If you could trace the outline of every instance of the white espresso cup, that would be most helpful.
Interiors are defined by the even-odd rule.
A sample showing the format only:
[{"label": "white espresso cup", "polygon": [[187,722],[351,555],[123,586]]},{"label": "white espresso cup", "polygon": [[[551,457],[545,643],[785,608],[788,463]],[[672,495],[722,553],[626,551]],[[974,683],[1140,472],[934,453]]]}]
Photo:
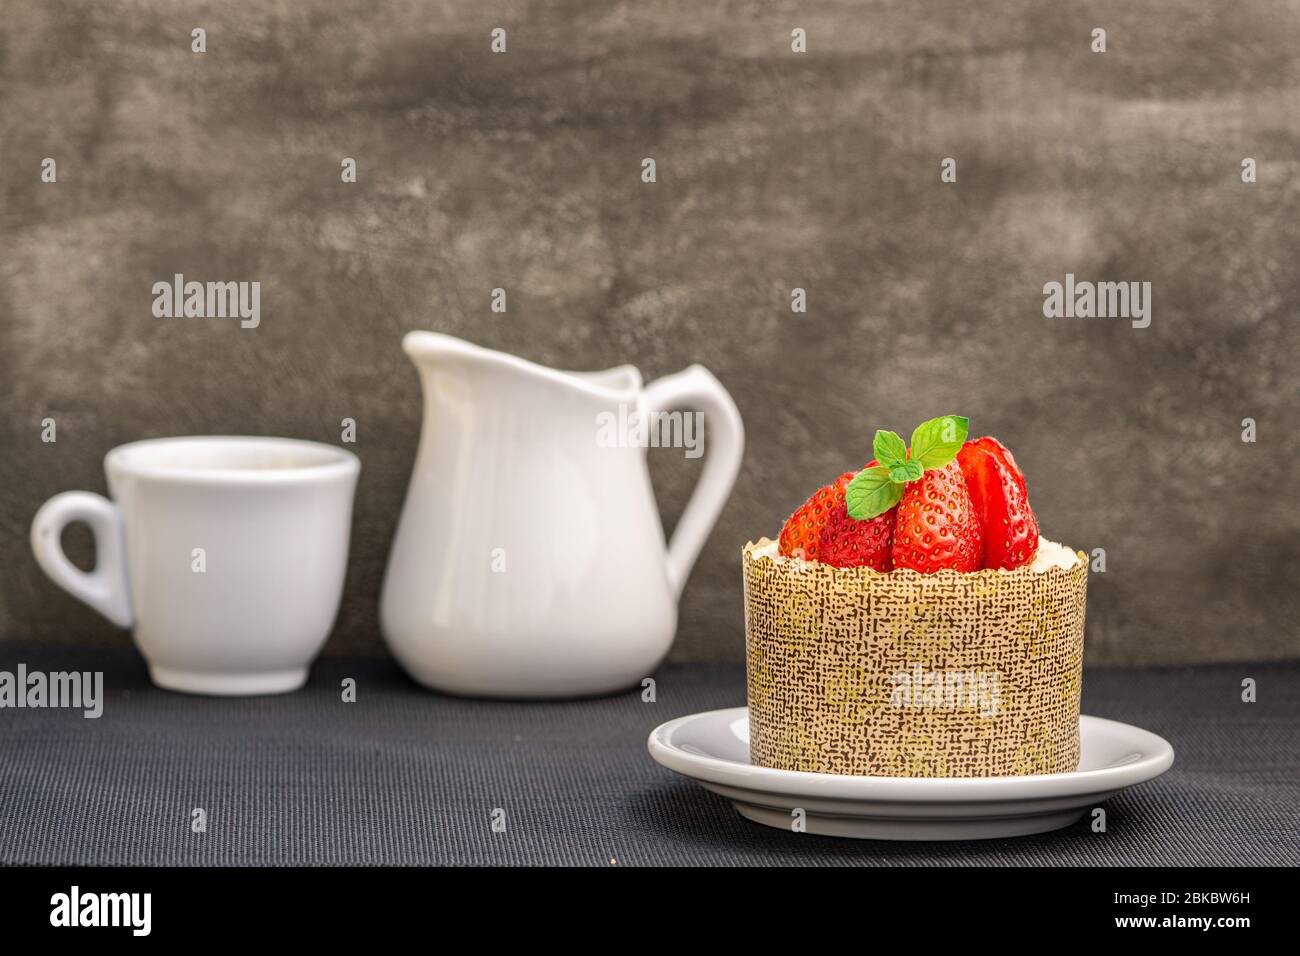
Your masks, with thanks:
[{"label": "white espresso cup", "polygon": [[[78,490],[55,495],[40,508],[32,524],[31,540],[37,562],[55,582],[123,628],[131,628],[155,684],[171,690],[216,695],[272,694],[296,690],[306,681],[309,665],[327,638],[337,613],[346,569],[353,495],[361,464],[354,454],[330,445],[289,439],[252,437],[180,437],[135,442],[112,449],[104,460],[111,499]],[[70,562],[60,545],[63,528],[80,520],[93,530],[97,555],[94,571],[84,573]]]}]

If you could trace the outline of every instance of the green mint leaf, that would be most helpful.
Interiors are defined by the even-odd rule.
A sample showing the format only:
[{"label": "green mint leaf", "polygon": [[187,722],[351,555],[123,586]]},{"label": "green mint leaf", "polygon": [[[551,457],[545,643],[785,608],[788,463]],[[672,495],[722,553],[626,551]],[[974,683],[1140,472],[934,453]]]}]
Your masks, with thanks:
[{"label": "green mint leaf", "polygon": [[868,520],[887,511],[899,502],[903,493],[904,485],[891,480],[890,469],[882,465],[861,470],[846,488],[846,502],[849,516],[857,520]]},{"label": "green mint leaf", "polygon": [[914,430],[911,441],[912,459],[919,462],[926,470],[942,468],[951,462],[967,439],[969,423],[967,418],[951,415],[947,415],[924,422]]},{"label": "green mint leaf", "polygon": [[893,431],[879,430],[875,433],[873,444],[873,452],[878,464],[890,467],[895,466],[907,459],[907,447],[900,436]]},{"label": "green mint leaf", "polygon": [[916,480],[922,476],[924,469],[920,462],[913,460],[906,460],[890,468],[890,480],[897,483],[904,483]]}]

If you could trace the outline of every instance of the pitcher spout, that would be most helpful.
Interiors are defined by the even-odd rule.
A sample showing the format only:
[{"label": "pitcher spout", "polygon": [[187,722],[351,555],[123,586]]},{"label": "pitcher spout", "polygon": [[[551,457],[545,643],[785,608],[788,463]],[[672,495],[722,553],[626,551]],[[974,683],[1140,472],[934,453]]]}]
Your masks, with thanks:
[{"label": "pitcher spout", "polygon": [[540,383],[569,387],[606,399],[634,402],[642,386],[642,376],[633,365],[622,365],[599,371],[566,371],[549,368],[507,353],[492,350],[446,334],[420,330],[408,332],[403,338],[402,347],[423,375],[448,365],[476,366],[485,371],[491,370],[499,374],[512,374],[521,379],[533,379]]},{"label": "pitcher spout", "polygon": [[439,359],[459,355],[471,355],[479,349],[473,344],[446,334],[419,330],[409,332],[403,337],[402,346],[405,353],[419,366],[423,367],[427,364],[436,363]]}]

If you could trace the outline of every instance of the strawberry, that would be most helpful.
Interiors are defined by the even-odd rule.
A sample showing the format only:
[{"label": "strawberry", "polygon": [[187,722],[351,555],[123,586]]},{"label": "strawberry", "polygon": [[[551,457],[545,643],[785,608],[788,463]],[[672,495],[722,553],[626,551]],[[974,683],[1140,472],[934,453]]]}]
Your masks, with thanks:
[{"label": "strawberry", "polygon": [[835,482],[820,489],[815,493],[786,520],[779,537],[779,553],[788,557],[799,557],[809,561],[819,561],[821,535],[831,515],[838,510],[844,510],[845,490],[856,473],[849,472],[840,476]]},{"label": "strawberry", "polygon": [[1037,548],[1038,526],[1028,502],[1025,480],[1010,451],[990,436],[967,442],[969,422],[962,416],[946,415],[923,422],[913,430],[910,444],[893,431],[878,430],[873,441],[874,460],[859,472],[843,474],[835,483],[820,489],[787,520],[779,538],[780,553],[841,567],[869,566],[880,572],[906,567],[927,575],[946,569],[961,572],[1022,566],[1032,560]]},{"label": "strawberry", "polygon": [[889,572],[892,568],[891,550],[895,523],[896,507],[867,520],[858,520],[849,516],[846,505],[840,504],[830,516],[821,534],[819,545],[820,562],[838,567],[851,567],[868,566],[880,572]]},{"label": "strawberry", "polygon": [[892,549],[893,565],[898,568],[910,568],[927,575],[943,569],[967,572],[980,569],[983,549],[982,530],[959,464],[955,459],[940,467],[926,468],[919,478],[907,482],[898,505]]},{"label": "strawberry", "polygon": [[964,475],[974,508],[984,532],[984,553],[981,567],[1013,569],[1029,563],[1037,552],[1039,531],[1036,519],[1029,505],[1025,480],[1010,451],[994,438],[986,436],[964,444],[957,456],[957,461]]}]

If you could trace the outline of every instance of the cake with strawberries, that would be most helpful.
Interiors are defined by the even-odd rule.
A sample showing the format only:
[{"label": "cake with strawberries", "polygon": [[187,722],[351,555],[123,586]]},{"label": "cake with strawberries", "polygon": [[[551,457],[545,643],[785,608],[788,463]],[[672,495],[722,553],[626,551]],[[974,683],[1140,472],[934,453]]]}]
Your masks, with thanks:
[{"label": "cake with strawberries", "polygon": [[868,465],[820,488],[787,519],[777,540],[752,541],[743,551],[750,748],[754,764],[780,769],[861,775],[965,777],[1052,773],[1076,770],[1079,754],[1078,722],[1087,575],[1085,556],[1041,537],[1024,476],[1011,452],[992,436],[968,440],[969,420],[950,414],[920,424],[907,442],[892,431],[877,431]]}]

